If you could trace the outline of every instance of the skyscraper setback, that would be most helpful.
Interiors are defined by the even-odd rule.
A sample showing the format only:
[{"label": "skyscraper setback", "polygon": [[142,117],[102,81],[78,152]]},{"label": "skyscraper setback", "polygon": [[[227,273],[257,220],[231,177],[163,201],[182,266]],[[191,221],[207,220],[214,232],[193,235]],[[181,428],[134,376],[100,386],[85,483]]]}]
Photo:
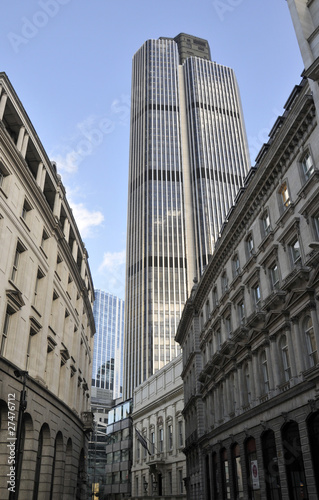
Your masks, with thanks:
[{"label": "skyscraper setback", "polygon": [[233,70],[211,61],[208,41],[183,33],[174,38],[162,38],[145,42],[133,57],[128,213],[125,333],[124,398],[130,398],[136,387],[177,355],[179,350],[174,338],[183,307],[192,286],[194,277],[199,277],[213,252],[220,229],[249,168],[249,157],[238,88]]}]

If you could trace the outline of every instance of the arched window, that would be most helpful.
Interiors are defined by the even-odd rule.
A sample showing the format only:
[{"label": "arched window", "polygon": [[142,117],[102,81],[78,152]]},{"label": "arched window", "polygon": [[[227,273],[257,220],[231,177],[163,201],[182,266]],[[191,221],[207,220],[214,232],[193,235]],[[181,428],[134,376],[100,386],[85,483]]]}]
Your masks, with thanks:
[{"label": "arched window", "polygon": [[212,456],[212,464],[213,472],[212,470],[213,484],[213,494],[214,494],[213,498],[219,498],[219,493],[220,489],[219,480],[218,461],[218,457],[216,452],[214,452]]},{"label": "arched window", "polygon": [[231,498],[230,480],[229,465],[227,453],[227,451],[224,447],[221,451],[222,480],[223,498],[226,500],[230,500]]},{"label": "arched window", "polygon": [[238,443],[235,443],[232,447],[232,454],[233,472],[233,476],[235,496],[236,499],[243,499],[244,497],[243,483],[242,472],[241,460],[240,453],[240,449]]},{"label": "arched window", "polygon": [[38,496],[39,487],[40,475],[42,457],[43,439],[43,427],[42,427],[39,434],[38,442],[38,446],[36,460],[35,478],[34,481],[33,500],[37,500]]},{"label": "arched window", "polygon": [[288,488],[289,500],[297,500],[301,499],[306,500],[309,498],[308,496],[302,451],[298,426],[297,422],[291,421],[286,424],[282,429],[282,437],[284,453],[284,461],[286,469],[286,473]]},{"label": "arched window", "polygon": [[264,469],[266,490],[267,496],[267,500],[281,500],[280,478],[278,466],[278,462],[276,446],[275,437],[273,430],[268,430],[262,435],[261,440],[263,456],[263,463]]},{"label": "arched window", "polygon": [[63,440],[62,433],[58,432],[55,440],[53,461],[52,468],[51,486],[50,493],[50,500],[54,500],[54,499],[62,497],[62,493],[64,470],[64,463]]},{"label": "arched window", "polygon": [[289,381],[291,377],[290,358],[289,360],[288,344],[286,335],[283,335],[280,339],[280,345],[281,357],[283,366],[284,374],[284,379],[285,381]]},{"label": "arched window", "polygon": [[303,324],[306,337],[306,341],[309,358],[311,367],[317,365],[318,361],[318,355],[316,342],[315,338],[313,325],[312,320],[310,316],[306,316],[306,317]]},{"label": "arched window", "polygon": [[264,351],[262,351],[260,359],[261,363],[261,367],[263,379],[263,390],[266,395],[269,391],[269,379],[268,368],[268,364],[267,357],[265,349]]},{"label": "arched window", "polygon": [[255,498],[259,498],[259,494],[258,496],[255,497],[255,493],[257,495],[257,492],[260,492],[259,475],[256,448],[255,438],[251,437],[246,440],[245,445],[246,466],[248,483],[248,489],[249,499],[251,500]]}]

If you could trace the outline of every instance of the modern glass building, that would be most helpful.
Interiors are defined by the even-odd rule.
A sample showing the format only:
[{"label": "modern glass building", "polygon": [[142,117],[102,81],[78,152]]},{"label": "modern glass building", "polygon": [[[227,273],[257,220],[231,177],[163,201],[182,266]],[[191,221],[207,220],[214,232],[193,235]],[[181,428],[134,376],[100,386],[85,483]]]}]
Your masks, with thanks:
[{"label": "modern glass building", "polygon": [[122,395],[123,351],[124,319],[124,301],[117,297],[101,290],[95,290],[95,299],[93,311],[96,327],[96,332],[94,340],[94,346],[92,376],[92,388],[96,388],[96,391],[92,390],[92,394],[98,398],[101,393],[98,389],[103,389],[108,391],[112,399],[116,399]]},{"label": "modern glass building", "polygon": [[246,136],[238,88],[233,70],[211,61],[208,41],[181,33],[175,38],[162,38],[145,42],[133,57],[128,213],[124,379],[124,398],[131,398],[135,388],[177,355],[180,350],[174,339],[181,313],[195,277],[199,277],[213,252],[221,227],[250,166]]}]

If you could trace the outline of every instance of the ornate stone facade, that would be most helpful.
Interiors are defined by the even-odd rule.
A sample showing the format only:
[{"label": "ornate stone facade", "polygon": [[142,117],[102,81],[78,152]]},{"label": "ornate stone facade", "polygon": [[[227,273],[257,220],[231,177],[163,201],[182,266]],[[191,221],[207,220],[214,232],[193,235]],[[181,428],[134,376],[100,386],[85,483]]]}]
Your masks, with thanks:
[{"label": "ornate stone facade", "polygon": [[[145,382],[136,388],[134,392],[134,404],[132,416],[133,422],[133,462],[131,474],[132,492],[132,500],[164,497],[171,500],[186,498],[184,480],[186,473],[185,455],[183,453],[184,443],[184,423],[182,414],[183,404],[183,387],[181,378],[182,364],[182,357],[179,355]],[[144,439],[147,449],[141,443]]]},{"label": "ornate stone facade", "polygon": [[247,176],[244,188],[240,191],[224,225],[214,253],[199,283],[195,283],[185,307],[176,337],[183,350],[183,368],[187,470],[189,499],[243,498],[264,499],[317,499],[319,494],[318,457],[319,435],[318,431],[319,413],[318,389],[319,385],[319,326],[318,322],[319,260],[319,132],[313,98],[307,80],[303,79],[294,89],[285,106],[284,115],[278,118],[256,160],[256,165]]},{"label": "ornate stone facade", "polygon": [[[93,285],[87,260],[88,256],[67,200],[64,187],[53,163],[49,159],[19,99],[5,74],[0,72],[0,323],[1,327],[0,368],[1,445],[0,452],[0,497],[5,500],[9,498],[7,474],[11,472],[18,495],[9,497],[27,500],[34,498],[46,500],[59,498],[64,499],[85,498],[85,459],[87,444],[86,434],[92,427],[92,417],[89,407],[93,337],[95,331],[92,307],[94,298]],[[15,459],[10,472],[6,442],[18,432],[20,436],[19,444],[11,450]]]}]

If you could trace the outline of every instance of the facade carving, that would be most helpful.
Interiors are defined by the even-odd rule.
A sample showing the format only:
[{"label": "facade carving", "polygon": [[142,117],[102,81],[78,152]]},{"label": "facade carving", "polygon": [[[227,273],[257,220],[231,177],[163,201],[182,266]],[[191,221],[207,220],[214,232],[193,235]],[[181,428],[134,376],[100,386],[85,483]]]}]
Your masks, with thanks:
[{"label": "facade carving", "polygon": [[[65,499],[86,498],[84,484],[86,480],[85,461],[87,443],[86,434],[92,427],[89,389],[91,382],[93,337],[95,330],[92,308],[94,294],[87,253],[66,197],[65,190],[55,164],[50,161],[21,103],[5,73],[0,73],[0,313],[1,334],[0,359],[1,451],[0,498],[9,499],[7,476],[9,471],[8,456],[6,445],[11,420],[15,431],[20,423],[20,439],[16,449],[18,461],[14,482],[21,500],[35,498],[47,500],[57,498]],[[9,411],[9,406],[15,409],[13,417]],[[15,395],[9,405],[9,394]]]},{"label": "facade carving", "polygon": [[188,499],[242,498],[315,499],[319,496],[318,467],[318,442],[319,403],[318,399],[319,365],[318,351],[319,341],[318,305],[319,279],[319,135],[315,107],[308,82],[305,78],[294,89],[285,106],[283,116],[279,117],[269,135],[269,141],[263,147],[223,226],[215,251],[199,283],[195,283],[182,315],[176,337],[183,350],[184,409],[188,489]]}]

